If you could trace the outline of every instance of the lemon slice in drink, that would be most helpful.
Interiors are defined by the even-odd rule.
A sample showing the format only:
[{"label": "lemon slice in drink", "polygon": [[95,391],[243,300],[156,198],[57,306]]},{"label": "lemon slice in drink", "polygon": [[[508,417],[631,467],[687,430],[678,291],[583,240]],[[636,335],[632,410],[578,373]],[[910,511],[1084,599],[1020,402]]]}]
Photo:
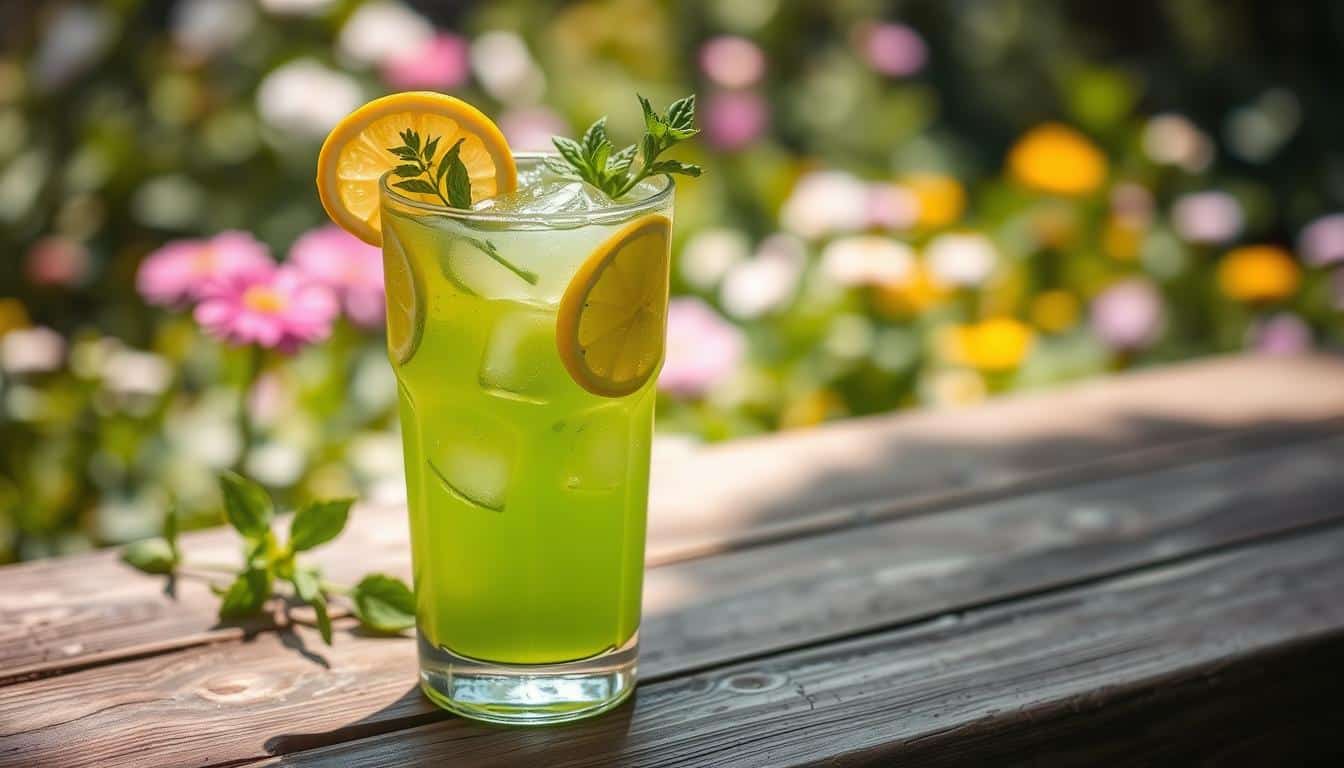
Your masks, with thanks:
[{"label": "lemon slice in drink", "polygon": [[[408,129],[415,131],[424,143],[437,136],[436,159],[440,159],[459,139],[463,140],[459,156],[469,175],[472,201],[479,200],[516,189],[516,169],[509,146],[497,126],[479,110],[459,99],[432,92],[403,92],[372,100],[343,119],[329,134],[322,147],[318,160],[317,185],[323,207],[335,222],[364,241],[374,245],[381,244],[379,178],[405,162],[388,150],[402,144],[401,133]],[[398,190],[400,194],[420,201],[442,205],[443,201],[430,194]]]},{"label": "lemon slice in drink", "polygon": [[586,390],[607,397],[621,397],[637,390],[649,379],[662,361],[668,298],[668,261],[671,221],[665,215],[649,214],[629,223],[597,248],[579,268],[562,297],[557,312],[556,340],[560,358],[573,379]]},{"label": "lemon slice in drink", "polygon": [[389,231],[384,239],[383,252],[386,296],[387,300],[386,325],[389,356],[398,365],[406,363],[411,359],[419,345],[424,329],[425,299],[421,281],[416,278],[415,269],[399,239],[394,232]]}]

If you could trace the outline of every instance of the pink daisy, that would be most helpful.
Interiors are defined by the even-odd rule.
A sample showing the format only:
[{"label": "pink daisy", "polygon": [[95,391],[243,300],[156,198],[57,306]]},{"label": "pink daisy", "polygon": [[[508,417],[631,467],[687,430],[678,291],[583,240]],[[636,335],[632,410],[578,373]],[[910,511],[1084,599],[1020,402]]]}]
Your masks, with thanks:
[{"label": "pink daisy", "polygon": [[227,281],[236,275],[257,270],[267,270],[273,265],[266,247],[248,233],[234,230],[222,232],[211,238],[172,241],[149,254],[141,264],[137,276],[137,289],[148,303],[171,306],[202,299],[206,295],[208,285],[217,281]]},{"label": "pink daisy", "polygon": [[355,324],[368,328],[381,326],[385,318],[384,278],[380,248],[367,244],[335,225],[329,224],[307,232],[296,241],[290,250],[289,261],[314,280],[328,287],[342,303],[345,313]]},{"label": "pink daisy", "polygon": [[256,344],[290,354],[306,344],[324,339],[330,334],[333,322],[339,311],[337,300],[328,288],[295,267],[284,266],[276,268],[259,269],[237,274],[228,279],[213,282],[194,314],[196,321],[209,333],[219,339],[237,345]]}]

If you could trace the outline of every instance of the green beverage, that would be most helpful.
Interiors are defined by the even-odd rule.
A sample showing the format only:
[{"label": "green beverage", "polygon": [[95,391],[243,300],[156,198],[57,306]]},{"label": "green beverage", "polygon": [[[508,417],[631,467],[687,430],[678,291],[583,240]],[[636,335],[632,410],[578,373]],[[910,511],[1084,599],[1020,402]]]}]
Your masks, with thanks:
[{"label": "green beverage", "polygon": [[[667,177],[646,180],[616,203],[585,184],[555,176],[535,157],[518,157],[518,189],[461,211],[419,202],[381,185],[382,231],[389,311],[389,353],[399,385],[423,686],[440,705],[484,719],[550,722],[591,714],[616,704],[632,689],[640,612],[651,433],[667,288],[667,239],[673,188]],[[608,320],[597,313],[628,298],[648,301],[648,317],[627,312]],[[566,298],[586,279],[592,295]],[[615,253],[603,275],[601,255]],[[591,368],[597,381],[575,379]],[[634,237],[639,247],[619,250]]]}]

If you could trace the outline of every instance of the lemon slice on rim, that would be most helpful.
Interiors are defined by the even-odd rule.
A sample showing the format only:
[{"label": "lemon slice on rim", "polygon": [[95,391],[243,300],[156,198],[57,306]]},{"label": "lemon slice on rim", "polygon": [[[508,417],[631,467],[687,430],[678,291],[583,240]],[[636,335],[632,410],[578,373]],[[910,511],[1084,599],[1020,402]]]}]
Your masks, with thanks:
[{"label": "lemon slice on rim", "polygon": [[597,248],[579,268],[562,297],[557,312],[556,339],[560,358],[573,379],[588,392],[608,397],[622,397],[639,389],[649,379],[662,361],[668,300],[668,266],[671,223],[667,216],[651,213],[629,223]]},{"label": "lemon slice on rim", "polygon": [[[404,162],[388,150],[402,144],[400,133],[408,129],[418,132],[423,142],[438,136],[438,158],[460,139],[464,140],[459,154],[470,179],[472,200],[478,200],[516,189],[516,168],[508,144],[497,126],[478,109],[459,99],[433,92],[403,92],[373,100],[348,115],[327,135],[318,159],[317,183],[320,199],[329,216],[342,227],[371,245],[381,245],[379,178]],[[409,198],[442,205],[437,196],[398,191]]]}]

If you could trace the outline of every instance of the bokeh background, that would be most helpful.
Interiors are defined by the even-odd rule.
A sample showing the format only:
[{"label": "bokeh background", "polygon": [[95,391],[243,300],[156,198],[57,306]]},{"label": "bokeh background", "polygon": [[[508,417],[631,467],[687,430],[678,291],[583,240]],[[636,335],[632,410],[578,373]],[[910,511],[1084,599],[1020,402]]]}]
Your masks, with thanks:
[{"label": "bokeh background", "polygon": [[[364,100],[395,90],[435,88],[483,106],[518,149],[545,148],[552,133],[573,134],[604,113],[619,141],[638,138],[637,90],[660,105],[695,91],[703,136],[678,154],[708,172],[679,186],[669,356],[660,386],[658,451],[687,451],[702,443],[900,408],[965,406],[1004,393],[1219,352],[1289,354],[1344,342],[1344,5],[1337,2],[949,0],[469,2],[318,0],[111,0],[103,2],[0,2],[0,560],[29,559],[153,535],[172,504],[188,528],[219,522],[214,474],[239,467],[288,499],[351,493],[394,504],[403,492],[391,373],[384,355],[377,255],[329,230],[312,186],[317,148],[329,127]],[[294,353],[224,345],[196,325],[180,265],[269,258],[330,294],[342,310]]]}]

